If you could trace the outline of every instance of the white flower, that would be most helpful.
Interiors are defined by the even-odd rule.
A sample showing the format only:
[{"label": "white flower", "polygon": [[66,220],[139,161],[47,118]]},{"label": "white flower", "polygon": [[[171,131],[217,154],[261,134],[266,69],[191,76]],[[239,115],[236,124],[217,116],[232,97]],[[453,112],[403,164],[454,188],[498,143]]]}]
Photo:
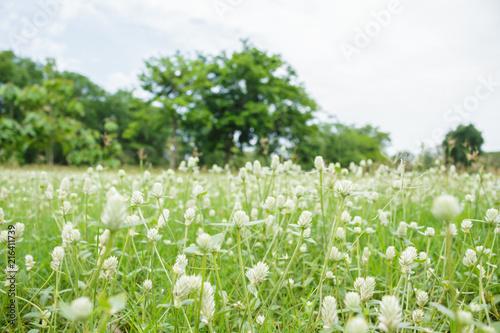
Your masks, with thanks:
[{"label": "white flower", "polygon": [[425,236],[429,237],[433,237],[435,234],[435,229],[431,227],[428,227],[427,229],[426,227]]},{"label": "white flower", "polygon": [[148,279],[147,279],[143,282],[143,286],[142,287],[145,292],[146,290],[146,292],[151,290],[153,286],[152,281]]},{"label": "white flower", "polygon": [[389,246],[386,250],[386,257],[390,262],[396,255],[396,251],[394,246]]},{"label": "white flower", "polygon": [[326,296],[323,300],[322,304],[321,313],[322,318],[324,323],[324,328],[327,329],[331,328],[334,324],[336,324],[338,320],[337,309],[337,304],[336,299],[332,296]]},{"label": "white flower", "polygon": [[192,208],[188,208],[185,212],[184,217],[186,226],[190,226],[194,220],[196,213],[194,209]]},{"label": "white flower", "polygon": [[185,269],[188,263],[188,261],[185,255],[183,254],[178,254],[176,260],[175,265],[174,263],[173,269],[174,273],[179,275],[185,273]]},{"label": "white flower", "polygon": [[456,225],[452,223],[449,223],[446,228],[446,234],[452,236],[450,237],[455,237],[458,233],[458,231]]},{"label": "white flower", "polygon": [[208,282],[204,282],[203,287],[203,293],[201,297],[201,309],[202,321],[207,324],[212,318],[215,312],[214,287],[213,289],[212,285]]},{"label": "white flower", "polygon": [[342,242],[345,241],[346,234],[345,233],[344,229],[342,227],[338,227],[335,234],[335,238]]},{"label": "white flower", "polygon": [[265,201],[263,205],[262,204],[263,209],[267,211],[268,213],[274,210],[275,208],[276,200],[274,197],[270,196],[265,200]]},{"label": "white flower", "polygon": [[486,211],[485,217],[485,221],[490,223],[494,225],[500,223],[500,215],[497,209],[491,208]]},{"label": "white flower", "polygon": [[463,259],[463,264],[468,267],[475,265],[475,264],[477,261],[477,256],[476,251],[475,251],[471,249],[467,249],[465,255]]},{"label": "white flower", "polygon": [[293,189],[293,194],[298,198],[299,198],[305,195],[305,189],[304,187],[299,185],[300,186],[295,187],[294,191]]},{"label": "white flower", "polygon": [[366,265],[368,262],[369,258],[371,254],[371,252],[369,248],[368,247],[364,247],[362,255],[362,261],[363,265]]},{"label": "white flower", "polygon": [[273,155],[271,163],[271,168],[273,171],[277,170],[280,164],[279,160],[279,156],[277,155]]},{"label": "white flower", "polygon": [[260,315],[256,317],[256,323],[259,325],[263,325],[264,321],[265,321],[265,317],[262,315]]},{"label": "white flower", "polygon": [[149,241],[149,242],[153,243],[161,239],[162,237],[162,235],[160,235],[158,229],[154,228],[152,228],[147,231],[147,237]]},{"label": "white flower", "polygon": [[338,192],[341,196],[345,197],[351,194],[353,187],[353,183],[349,180],[344,180],[337,181],[334,188],[336,192]]},{"label": "white flower", "polygon": [[399,304],[398,299],[394,296],[383,296],[380,307],[379,322],[379,328],[383,331],[388,332],[395,331],[402,320],[402,310]]},{"label": "white flower", "polygon": [[344,258],[344,254],[336,247],[332,247],[330,251],[330,253],[329,258],[334,261],[339,261],[343,259]]},{"label": "white flower", "polygon": [[321,172],[325,168],[325,164],[322,156],[316,156],[315,160],[314,161],[314,165],[316,169],[316,170]]},{"label": "white flower", "polygon": [[26,271],[30,271],[34,266],[36,262],[34,261],[32,256],[30,255],[26,255],[25,257]]},{"label": "white flower", "polygon": [[192,191],[192,196],[196,198],[200,197],[201,195],[205,193],[204,187],[199,184],[195,186]]},{"label": "white flower", "polygon": [[52,258],[52,262],[51,262],[50,266],[52,270],[57,271],[63,259],[64,255],[64,250],[62,247],[58,246],[53,250],[53,251],[51,254]]},{"label": "white flower", "polygon": [[462,325],[468,326],[468,325],[472,324],[473,320],[473,315],[469,312],[462,310],[458,310],[456,314],[457,321]]},{"label": "white flower", "polygon": [[16,224],[15,222],[14,229],[15,232],[14,237],[16,242],[20,240],[24,233],[25,227],[23,223],[17,222]]},{"label": "white flower", "polygon": [[71,307],[71,311],[74,317],[75,321],[83,321],[87,319],[92,313],[93,311],[93,307],[92,303],[89,298],[85,297],[81,297],[83,298],[79,298],[72,301],[70,307]]},{"label": "white flower", "polygon": [[143,203],[144,202],[143,195],[140,191],[134,191],[132,194],[131,199],[130,201],[132,206],[141,206]]},{"label": "white flower", "polygon": [[346,325],[344,332],[347,333],[364,333],[368,331],[368,325],[363,317],[354,317],[349,320]]},{"label": "white flower", "polygon": [[151,195],[157,198],[159,198],[163,196],[163,187],[161,183],[157,182],[155,183],[154,183],[151,191]]},{"label": "white flower", "polygon": [[109,197],[108,198],[102,213],[101,218],[102,223],[110,230],[113,231],[120,229],[123,224],[125,223],[127,215],[127,208],[124,200],[122,196],[118,194],[116,194]]},{"label": "white flower", "polygon": [[418,306],[423,307],[425,306],[428,301],[429,297],[427,292],[422,290],[418,290],[416,294],[416,298]]},{"label": "white flower", "polygon": [[471,311],[475,313],[480,311],[481,310],[481,306],[476,303],[472,302],[469,305],[470,312]]},{"label": "white flower", "polygon": [[102,270],[105,278],[108,280],[112,279],[117,269],[118,265],[118,261],[116,257],[114,255],[103,261],[102,268]]},{"label": "white flower", "polygon": [[256,285],[261,282],[265,281],[267,276],[269,272],[269,266],[266,264],[262,262],[258,262],[258,263],[254,265],[251,269],[247,270],[246,275],[250,281],[251,285]]},{"label": "white flower", "polygon": [[341,220],[342,221],[347,223],[350,222],[351,218],[351,217],[350,213],[346,210],[344,211],[343,211],[340,218]]},{"label": "white flower", "polygon": [[174,299],[174,305],[177,309],[181,307],[181,302],[193,291],[198,289],[198,287],[201,287],[201,277],[184,275],[180,275],[176,282],[174,285],[173,293]]},{"label": "white flower", "polygon": [[421,309],[417,309],[413,311],[412,310],[411,317],[411,321],[413,321],[415,323],[420,323],[424,318],[424,313]]},{"label": "white flower", "polygon": [[2,230],[4,231],[0,231],[0,244],[3,244],[8,242],[8,231],[6,230]]},{"label": "white flower", "polygon": [[308,211],[303,211],[299,217],[297,224],[303,230],[307,229],[311,227],[312,217],[312,213]]},{"label": "white flower", "polygon": [[448,221],[448,222],[452,220],[460,214],[462,209],[457,198],[453,196],[449,195],[443,195],[438,197],[434,200],[433,205],[431,210],[433,215],[438,219],[444,221]]},{"label": "white flower", "polygon": [[400,238],[404,238],[407,234],[407,226],[406,222],[400,222],[400,223],[397,230],[397,236]]},{"label": "white flower", "polygon": [[464,219],[461,224],[461,229],[464,233],[468,233],[469,232],[473,225],[471,220],[469,219]]},{"label": "white flower", "polygon": [[359,294],[356,292],[347,292],[345,295],[345,299],[344,301],[346,308],[352,311],[357,310],[359,307],[361,303],[361,299]]},{"label": "white flower", "polygon": [[239,229],[243,228],[245,224],[249,222],[249,218],[245,211],[239,210],[235,212],[233,218],[235,226]]},{"label": "white flower", "polygon": [[365,277],[364,282],[361,286],[359,290],[361,297],[362,301],[366,301],[370,299],[373,295],[375,287],[375,278],[371,277]]},{"label": "white flower", "polygon": [[411,268],[411,266],[416,258],[417,258],[417,251],[414,247],[410,246],[409,246],[402,252],[399,261],[401,268],[403,274],[408,273]]},{"label": "white flower", "polygon": [[196,240],[199,247],[203,252],[207,252],[211,250],[211,237],[209,234],[202,232],[197,238]]}]

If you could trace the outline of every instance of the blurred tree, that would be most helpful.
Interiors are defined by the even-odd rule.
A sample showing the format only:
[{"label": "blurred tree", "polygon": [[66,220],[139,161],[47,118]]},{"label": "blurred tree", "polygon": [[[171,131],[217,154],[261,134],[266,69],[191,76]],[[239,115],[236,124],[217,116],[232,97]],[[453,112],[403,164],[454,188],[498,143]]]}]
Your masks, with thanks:
[{"label": "blurred tree", "polygon": [[307,135],[313,133],[314,127],[309,124],[317,107],[313,99],[308,96],[303,87],[298,81],[295,71],[277,55],[269,55],[244,41],[241,50],[228,55],[224,53],[214,58],[203,59],[209,65],[207,77],[211,83],[202,86],[203,90],[199,92],[203,107],[193,109],[186,114],[185,126],[195,130],[191,132],[195,144],[204,154],[223,150],[226,164],[235,153],[241,154],[247,149],[255,148],[262,149],[257,143],[264,138],[268,140],[271,152],[285,142],[296,145]]},{"label": "blurred tree", "polygon": [[[201,57],[196,59],[189,59],[177,53],[174,57],[152,58],[146,62],[146,71],[139,76],[142,83],[142,88],[152,95],[150,102],[158,108],[152,110],[156,125],[170,126],[170,131],[166,132],[162,130],[155,133],[149,133],[149,135],[167,135],[162,138],[162,147],[168,146],[170,148],[165,152],[169,154],[170,165],[173,169],[176,167],[179,150],[178,136],[180,133],[180,127],[181,121],[185,114],[195,109],[200,106],[200,97],[198,93],[201,88],[208,83],[207,78],[206,65]],[[138,114],[139,119],[149,115]]]},{"label": "blurred tree", "polygon": [[5,83],[12,83],[12,84],[22,88],[29,85],[41,84],[43,77],[43,66],[27,58],[22,58],[17,56],[11,51],[2,51],[0,54],[0,84]]},{"label": "blurred tree", "polygon": [[388,134],[380,131],[375,127],[369,125],[359,128],[338,123],[334,124],[322,124],[318,126],[318,131],[313,135],[309,135],[297,148],[295,154],[300,164],[311,167],[315,156],[321,155],[329,163],[335,163],[339,162],[342,166],[346,166],[351,162],[357,163],[364,159],[370,159],[374,161],[383,161],[387,159],[383,152],[384,147],[390,142],[390,138]]},{"label": "blurred tree", "polygon": [[452,163],[461,164],[468,167],[476,157],[482,153],[481,147],[484,142],[481,132],[475,128],[472,124],[466,126],[460,125],[454,130],[447,133],[442,144],[445,156],[446,163]]}]

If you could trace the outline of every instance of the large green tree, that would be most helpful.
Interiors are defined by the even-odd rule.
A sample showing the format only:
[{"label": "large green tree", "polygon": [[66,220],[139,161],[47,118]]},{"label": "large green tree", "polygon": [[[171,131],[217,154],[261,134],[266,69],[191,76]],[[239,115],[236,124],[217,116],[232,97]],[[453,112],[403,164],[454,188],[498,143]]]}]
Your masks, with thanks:
[{"label": "large green tree", "polygon": [[277,55],[270,55],[243,41],[242,50],[230,54],[222,53],[207,62],[209,84],[204,85],[204,90],[199,92],[203,106],[186,114],[186,124],[190,129],[194,143],[205,154],[222,151],[226,164],[234,154],[240,154],[249,149],[261,149],[258,144],[261,139],[266,139],[272,151],[283,143],[297,144],[315,129],[309,123],[313,118],[313,112],[318,108],[313,99],[309,97],[304,88],[299,82],[295,71]]}]

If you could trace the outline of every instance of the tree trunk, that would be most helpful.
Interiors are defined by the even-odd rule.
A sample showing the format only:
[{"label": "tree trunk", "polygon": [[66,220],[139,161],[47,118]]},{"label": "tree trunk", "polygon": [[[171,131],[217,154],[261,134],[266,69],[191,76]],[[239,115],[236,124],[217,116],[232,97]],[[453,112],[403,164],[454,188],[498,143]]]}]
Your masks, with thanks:
[{"label": "tree trunk", "polygon": [[225,146],[225,164],[228,164],[231,158],[232,154],[231,150],[233,146],[233,144],[232,140],[228,140]]},{"label": "tree trunk", "polygon": [[47,151],[46,161],[49,165],[53,165],[54,163],[54,152],[53,147],[54,143],[53,142],[53,138],[51,137],[50,136],[49,143]]}]

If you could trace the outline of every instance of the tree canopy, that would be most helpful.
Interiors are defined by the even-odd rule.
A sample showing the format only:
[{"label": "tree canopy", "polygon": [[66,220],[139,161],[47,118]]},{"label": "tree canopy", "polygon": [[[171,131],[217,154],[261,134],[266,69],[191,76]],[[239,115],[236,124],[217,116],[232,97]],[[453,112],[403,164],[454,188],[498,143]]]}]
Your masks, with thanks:
[{"label": "tree canopy", "polygon": [[456,163],[468,166],[474,158],[482,153],[481,148],[484,142],[481,132],[470,123],[468,126],[460,125],[454,130],[447,133],[443,142],[443,147],[446,159],[447,162]]}]

